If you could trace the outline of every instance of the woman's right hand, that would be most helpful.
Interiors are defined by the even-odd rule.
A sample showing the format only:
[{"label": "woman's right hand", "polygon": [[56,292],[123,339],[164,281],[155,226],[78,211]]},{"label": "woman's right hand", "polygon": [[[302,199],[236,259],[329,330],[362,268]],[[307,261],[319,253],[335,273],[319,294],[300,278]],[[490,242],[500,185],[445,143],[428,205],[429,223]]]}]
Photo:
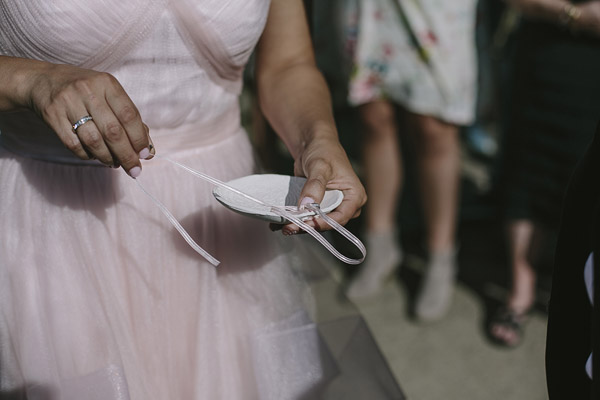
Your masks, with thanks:
[{"label": "woman's right hand", "polygon": [[[135,178],[141,173],[140,158],[151,158],[155,151],[150,139],[148,127],[144,124],[136,107],[116,78],[109,74],[67,65],[43,63],[38,62],[29,77],[26,91],[22,92],[25,104],[34,110],[56,133],[65,146],[81,159],[96,159],[108,166],[122,166],[129,175]],[[90,115],[93,119],[83,124],[74,133],[72,125],[86,115]]]}]

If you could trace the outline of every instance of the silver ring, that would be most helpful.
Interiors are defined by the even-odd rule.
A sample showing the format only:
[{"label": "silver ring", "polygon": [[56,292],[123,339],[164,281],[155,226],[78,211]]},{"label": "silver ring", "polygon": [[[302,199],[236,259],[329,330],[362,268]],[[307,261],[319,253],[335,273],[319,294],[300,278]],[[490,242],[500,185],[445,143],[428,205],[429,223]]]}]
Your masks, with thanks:
[{"label": "silver ring", "polygon": [[86,115],[74,123],[72,126],[73,133],[77,133],[77,129],[87,122],[92,120],[93,119],[90,115]]}]

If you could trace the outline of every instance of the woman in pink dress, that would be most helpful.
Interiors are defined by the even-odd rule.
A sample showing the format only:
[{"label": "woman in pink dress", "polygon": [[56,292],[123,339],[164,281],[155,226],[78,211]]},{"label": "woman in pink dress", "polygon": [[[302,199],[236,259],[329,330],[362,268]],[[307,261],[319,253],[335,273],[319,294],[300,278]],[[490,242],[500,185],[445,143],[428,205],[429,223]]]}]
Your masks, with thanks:
[{"label": "woman in pink dress", "polygon": [[[162,155],[224,181],[256,172],[250,142],[240,125],[238,99],[243,68],[257,43],[257,79],[262,109],[295,158],[296,173],[308,178],[301,195],[302,202],[320,202],[327,187],[343,190],[344,202],[329,215],[343,224],[358,213],[367,198],[338,141],[325,84],[315,67],[301,0],[198,0],[12,1],[0,0],[0,112],[0,288],[0,393],[17,392],[30,399],[293,399],[311,392],[324,377],[314,330],[300,303],[300,286],[266,224],[235,214],[212,199],[212,186],[173,166]],[[218,270],[192,251],[138,186],[136,180],[161,201],[204,248],[222,262]],[[290,224],[282,230],[289,235],[299,230]],[[319,220],[312,221],[320,229],[328,228]]]}]

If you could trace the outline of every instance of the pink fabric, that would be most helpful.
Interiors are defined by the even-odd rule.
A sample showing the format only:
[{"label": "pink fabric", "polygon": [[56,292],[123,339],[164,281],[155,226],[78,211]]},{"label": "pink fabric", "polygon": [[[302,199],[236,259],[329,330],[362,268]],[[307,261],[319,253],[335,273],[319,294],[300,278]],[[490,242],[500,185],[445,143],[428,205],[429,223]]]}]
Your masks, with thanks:
[{"label": "pink fabric", "polygon": [[[209,185],[159,159],[144,162],[140,180],[170,209],[192,236],[223,263],[217,270],[192,251],[158,210],[123,171],[78,163],[31,112],[0,115],[0,240],[0,391],[25,391],[29,399],[145,399],[298,399],[323,377],[318,336],[299,302],[303,289],[266,224],[233,213],[214,201]],[[251,146],[239,123],[238,94],[241,83],[240,71],[262,31],[269,5],[268,0],[185,1],[189,19],[181,20],[164,1],[120,0],[86,1],[0,0],[0,53],[104,69],[115,75],[131,96],[151,130],[157,151],[224,181],[255,172]],[[202,30],[194,29],[190,21],[202,23]]]}]

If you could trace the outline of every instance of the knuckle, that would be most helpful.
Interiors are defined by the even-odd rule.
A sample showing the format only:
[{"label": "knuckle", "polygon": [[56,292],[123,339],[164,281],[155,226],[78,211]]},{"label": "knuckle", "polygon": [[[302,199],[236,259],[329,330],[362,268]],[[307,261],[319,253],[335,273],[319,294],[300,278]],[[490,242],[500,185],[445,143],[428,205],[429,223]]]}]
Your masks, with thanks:
[{"label": "knuckle", "polygon": [[107,72],[103,72],[99,73],[99,79],[103,80],[105,83],[112,84],[118,83],[117,79],[111,74]]},{"label": "knuckle", "polygon": [[64,88],[56,93],[55,94],[52,99],[52,103],[57,105],[58,107],[58,104],[66,105],[70,103],[71,95],[71,94],[68,88]]},{"label": "knuckle", "polygon": [[323,189],[325,189],[327,185],[327,182],[324,176],[322,175],[317,175],[315,176],[310,178],[311,185],[312,184],[318,186]]},{"label": "knuckle", "polygon": [[101,73],[101,77],[100,78],[104,84],[108,87],[109,87],[118,92],[122,92],[123,91],[122,87],[117,78],[112,75],[112,74],[104,72],[105,73]]},{"label": "knuckle", "polygon": [[82,159],[89,159],[89,158],[83,149],[82,145],[81,144],[77,138],[72,138],[74,139],[67,139],[64,143],[68,150],[69,150],[77,156]]},{"label": "knuckle", "polygon": [[100,134],[96,131],[92,131],[89,135],[87,141],[86,140],[86,145],[92,149],[96,149],[100,148],[103,143],[103,140]]},{"label": "knuckle", "polygon": [[135,155],[131,154],[124,154],[126,155],[121,155],[119,158],[119,163],[125,167],[127,169],[128,169],[138,164],[139,160]]},{"label": "knuckle", "polygon": [[149,143],[147,137],[140,137],[138,138],[132,138],[131,141],[134,148],[134,149],[139,150],[148,147]]},{"label": "knuckle", "polygon": [[87,94],[88,93],[92,91],[90,83],[87,79],[77,79],[73,84],[74,87],[78,92]]},{"label": "knuckle", "polygon": [[42,117],[45,121],[49,121],[53,120],[58,113],[57,111],[57,107],[54,103],[50,103],[41,108],[40,112]]},{"label": "knuckle", "polygon": [[121,139],[123,135],[124,131],[122,127],[117,121],[115,121],[107,123],[104,130],[106,139],[112,142],[115,142]]},{"label": "knuckle", "polygon": [[130,123],[136,120],[138,114],[137,110],[133,107],[129,105],[125,106],[119,111],[118,116],[121,121],[126,124]]},{"label": "knuckle", "polygon": [[112,157],[108,154],[103,154],[98,157],[99,161],[103,163],[105,165],[110,166],[114,165],[114,161]]},{"label": "knuckle", "polygon": [[88,100],[90,104],[96,105],[99,104],[99,100],[97,95],[94,92],[90,91],[87,95],[87,100]]},{"label": "knuckle", "polygon": [[325,180],[325,176],[331,176],[333,170],[331,164],[326,160],[322,159],[313,160],[311,164],[311,170],[317,172],[318,177],[321,179]]},{"label": "knuckle", "polygon": [[75,152],[79,151],[81,149],[81,145],[78,139],[74,138],[72,139],[67,139],[64,144],[70,151]]}]

